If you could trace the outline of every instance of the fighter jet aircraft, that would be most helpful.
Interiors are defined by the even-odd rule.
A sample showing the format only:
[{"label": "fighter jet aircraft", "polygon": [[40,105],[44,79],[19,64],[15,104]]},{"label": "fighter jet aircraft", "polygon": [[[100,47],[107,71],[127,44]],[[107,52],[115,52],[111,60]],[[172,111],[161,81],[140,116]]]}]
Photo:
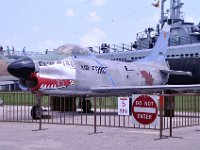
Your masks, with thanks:
[{"label": "fighter jet aircraft", "polygon": [[58,60],[42,66],[35,64],[32,59],[28,58],[24,58],[11,63],[8,67],[8,72],[19,79],[19,85],[24,89],[45,94],[52,94],[87,95],[105,95],[109,93],[121,93],[126,94],[135,93],[158,92],[165,90],[175,90],[196,89],[200,87],[200,85],[164,85],[168,82],[169,75],[191,75],[191,72],[176,71],[170,70],[167,63],[165,60],[166,48],[168,43],[170,26],[165,26],[160,34],[156,44],[152,52],[148,57],[138,61],[132,62],[118,62],[110,60],[101,59],[94,56],[90,56],[80,57],[79,56],[67,57],[67,58]]}]

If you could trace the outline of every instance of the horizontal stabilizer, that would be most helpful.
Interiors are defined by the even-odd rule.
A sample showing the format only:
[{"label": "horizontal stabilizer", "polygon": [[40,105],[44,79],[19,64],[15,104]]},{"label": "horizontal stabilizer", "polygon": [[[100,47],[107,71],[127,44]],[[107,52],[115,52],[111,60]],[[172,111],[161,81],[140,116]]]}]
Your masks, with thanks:
[{"label": "horizontal stabilizer", "polygon": [[192,73],[191,72],[183,71],[167,70],[160,70],[162,73],[172,75],[183,75],[192,76]]}]

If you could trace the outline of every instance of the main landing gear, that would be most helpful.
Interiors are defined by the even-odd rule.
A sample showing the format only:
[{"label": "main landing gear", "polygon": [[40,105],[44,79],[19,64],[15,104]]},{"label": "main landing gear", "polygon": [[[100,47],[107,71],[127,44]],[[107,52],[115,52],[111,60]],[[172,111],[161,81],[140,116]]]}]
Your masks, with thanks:
[{"label": "main landing gear", "polygon": [[[51,99],[55,101],[55,105],[52,100],[52,106],[53,110],[51,111],[73,111],[71,110],[76,111],[76,102],[74,97],[71,98],[71,97],[61,99],[60,97],[56,98]],[[41,104],[42,99],[42,95],[36,95],[35,98],[35,104],[32,108],[31,111],[31,115],[32,119],[37,120],[39,119],[50,118],[49,116],[43,114],[45,110],[42,109]],[[92,104],[90,98],[86,96],[82,96],[84,97],[79,97],[79,102],[78,104],[81,109],[83,113],[89,113],[94,112],[90,109],[92,109]],[[57,102],[59,102],[59,110],[57,110],[56,103]],[[67,106],[62,107],[60,106],[65,105]],[[64,100],[67,100],[65,103]],[[71,106],[68,106],[69,105]]]},{"label": "main landing gear", "polygon": [[81,108],[83,113],[87,113],[94,112],[90,109],[92,108],[92,104],[89,98],[85,96],[81,97],[79,99],[79,108]]},{"label": "main landing gear", "polygon": [[39,118],[43,116],[43,109],[38,105],[34,105],[31,110],[31,116],[34,120],[41,119]]}]

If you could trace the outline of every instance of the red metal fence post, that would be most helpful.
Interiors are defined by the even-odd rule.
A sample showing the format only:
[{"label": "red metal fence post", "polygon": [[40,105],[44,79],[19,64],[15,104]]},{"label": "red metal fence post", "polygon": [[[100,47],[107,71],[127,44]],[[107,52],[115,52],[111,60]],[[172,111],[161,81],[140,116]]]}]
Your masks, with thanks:
[{"label": "red metal fence post", "polygon": [[163,136],[163,106],[164,96],[162,95],[160,95],[160,100],[159,104],[160,110],[160,138],[164,137]]},{"label": "red metal fence post", "polygon": [[96,97],[94,97],[94,132],[96,135]]},{"label": "red metal fence post", "polygon": [[170,96],[169,101],[170,99],[170,137],[172,137],[172,121],[173,113],[172,115],[173,111],[172,113],[174,107],[173,104],[174,106],[173,101],[174,96]]}]

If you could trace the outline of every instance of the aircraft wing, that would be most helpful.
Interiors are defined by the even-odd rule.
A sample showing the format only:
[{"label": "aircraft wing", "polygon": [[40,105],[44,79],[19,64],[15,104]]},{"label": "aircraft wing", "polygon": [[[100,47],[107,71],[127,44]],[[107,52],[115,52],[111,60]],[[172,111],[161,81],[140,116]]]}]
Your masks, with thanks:
[{"label": "aircraft wing", "polygon": [[146,86],[130,86],[112,87],[92,87],[91,90],[95,93],[109,94],[113,93],[126,94],[137,94],[142,93],[140,94],[149,93],[161,93],[163,91],[167,91],[167,90],[179,92],[186,92],[184,91],[191,92],[195,92],[200,91],[200,84],[196,84],[192,85],[164,85]]}]

